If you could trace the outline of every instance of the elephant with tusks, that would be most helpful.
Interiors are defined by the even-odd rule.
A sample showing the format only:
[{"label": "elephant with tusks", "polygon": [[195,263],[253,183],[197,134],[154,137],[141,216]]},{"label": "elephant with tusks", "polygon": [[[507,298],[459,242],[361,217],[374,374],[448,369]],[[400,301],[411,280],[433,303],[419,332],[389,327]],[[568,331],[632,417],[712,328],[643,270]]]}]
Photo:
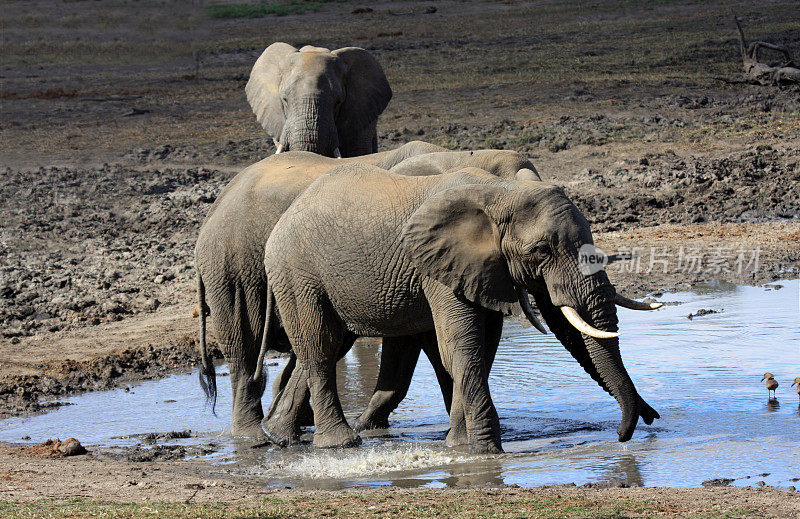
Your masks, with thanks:
[{"label": "elephant with tusks", "polygon": [[[265,437],[260,423],[264,417],[261,401],[265,382],[260,376],[261,364],[259,353],[262,342],[266,304],[267,280],[263,266],[264,245],[274,225],[298,195],[315,179],[336,165],[356,162],[375,165],[383,169],[399,168],[410,159],[430,155],[428,160],[415,162],[415,167],[403,168],[402,174],[434,175],[440,173],[444,166],[477,164],[510,178],[523,169],[536,176],[533,165],[521,155],[512,151],[481,150],[470,152],[450,152],[438,146],[420,141],[413,141],[393,150],[354,158],[334,159],[307,152],[288,152],[271,156],[247,168],[235,176],[217,197],[201,227],[195,251],[200,322],[201,382],[212,402],[216,399],[215,369],[207,347],[207,322],[210,318],[212,329],[230,369],[232,390],[232,433],[238,436]],[[382,370],[375,393],[362,417],[362,428],[386,427],[389,414],[405,395],[420,349],[425,346],[438,357],[435,342],[419,338],[410,339],[416,347],[392,346],[403,339],[389,339],[383,346],[384,354],[398,357],[386,364],[394,367],[390,370]],[[293,406],[272,407],[270,414],[277,423],[291,423],[292,431],[302,423],[302,407],[307,399],[306,393],[293,396]],[[275,380],[275,394],[282,393],[294,366],[293,358],[282,375]],[[270,346],[276,350],[288,350],[288,343],[277,334],[277,340]],[[441,380],[446,404],[450,404],[449,377]]]},{"label": "elephant with tusks", "polygon": [[[488,387],[488,375],[504,317],[519,305],[539,328],[527,301],[530,292],[550,329],[593,379],[617,400],[622,411],[619,441],[630,439],[640,417],[648,424],[660,416],[638,393],[623,364],[619,349],[616,304],[630,302],[618,296],[603,270],[585,275],[579,264],[579,248],[593,242],[589,224],[560,188],[532,179],[529,172],[518,172],[514,180],[500,178],[482,169],[469,167],[436,175],[411,177],[386,171],[373,165],[355,163],[339,165],[321,176],[302,192],[276,223],[266,242],[264,262],[267,278],[264,343],[274,341],[277,330],[286,335],[298,359],[287,385],[289,397],[304,388],[310,390],[315,425],[314,444],[320,448],[359,445],[360,437],[346,422],[338,397],[335,374],[336,362],[358,336],[405,337],[434,334],[443,368],[452,379],[453,412],[457,401],[465,422],[466,441],[473,453],[502,452],[499,421]],[[282,444],[292,440],[275,436],[295,433],[291,427],[267,427],[270,436]]]}]

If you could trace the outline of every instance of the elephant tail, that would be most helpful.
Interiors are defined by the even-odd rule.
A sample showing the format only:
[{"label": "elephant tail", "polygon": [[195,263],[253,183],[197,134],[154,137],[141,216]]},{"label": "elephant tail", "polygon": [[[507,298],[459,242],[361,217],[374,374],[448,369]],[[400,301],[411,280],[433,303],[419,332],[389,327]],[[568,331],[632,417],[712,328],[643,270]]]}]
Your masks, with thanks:
[{"label": "elephant tail", "polygon": [[262,337],[262,342],[258,357],[255,371],[253,379],[256,382],[260,380],[262,376],[266,379],[266,374],[263,363],[266,352],[269,348],[270,337],[272,332],[273,322],[273,315],[275,311],[275,298],[271,286],[267,282],[267,298],[263,332]]},{"label": "elephant tail", "polygon": [[206,331],[207,329],[205,294],[205,287],[201,276],[198,270],[197,277],[200,327],[201,368],[199,372],[199,381],[208,401],[211,405],[212,414],[216,415],[215,408],[217,393],[215,367],[207,345]]}]

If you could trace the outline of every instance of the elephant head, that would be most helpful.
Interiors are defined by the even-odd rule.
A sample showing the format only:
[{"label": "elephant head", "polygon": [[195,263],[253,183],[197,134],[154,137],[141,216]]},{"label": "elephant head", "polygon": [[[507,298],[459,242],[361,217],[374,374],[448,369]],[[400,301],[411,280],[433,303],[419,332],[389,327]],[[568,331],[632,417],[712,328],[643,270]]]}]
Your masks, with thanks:
[{"label": "elephant head", "polygon": [[246,87],[246,95],[259,123],[275,141],[278,151],[293,150],[309,151],[328,156],[355,156],[377,152],[376,121],[392,97],[392,91],[380,65],[371,54],[362,48],[349,47],[332,51],[322,48],[307,46],[299,49],[278,41],[269,46],[256,61]]},{"label": "elephant head", "polygon": [[592,378],[618,401],[622,411],[622,422],[618,430],[619,441],[627,441],[632,435],[639,417],[649,424],[660,416],[639,395],[622,362],[618,341],[616,304],[627,306],[645,305],[618,296],[604,271],[588,272],[582,266],[579,252],[582,246],[593,244],[589,224],[560,188],[537,181],[497,181],[474,185],[463,185],[444,190],[422,204],[403,229],[402,241],[416,267],[424,274],[449,287],[469,301],[486,308],[507,313],[519,302],[534,325],[541,328],[530,309],[527,293],[532,294],[543,317],[555,335]]}]

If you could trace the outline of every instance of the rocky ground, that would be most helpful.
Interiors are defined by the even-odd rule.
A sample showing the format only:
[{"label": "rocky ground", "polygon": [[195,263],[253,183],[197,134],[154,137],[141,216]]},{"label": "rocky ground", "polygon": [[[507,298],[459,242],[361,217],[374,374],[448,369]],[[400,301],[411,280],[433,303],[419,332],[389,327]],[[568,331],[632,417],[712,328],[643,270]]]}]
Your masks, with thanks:
[{"label": "rocky ground", "polygon": [[[369,12],[356,3],[336,2],[305,14],[251,19],[212,19],[205,10],[143,0],[134,4],[115,0],[113,11],[95,2],[60,3],[11,1],[2,14],[0,197],[0,417],[41,411],[58,404],[44,403],[75,392],[110,388],[193,366],[196,342],[193,248],[199,225],[221,188],[238,171],[275,150],[247,106],[242,90],[255,57],[272,41],[329,46],[359,45],[373,51],[383,65],[396,94],[379,122],[379,147],[385,150],[421,138],[452,149],[509,148],[528,154],[544,178],[561,185],[592,223],[598,245],[609,253],[631,253],[645,265],[621,262],[608,267],[613,282],[630,297],[721,279],[753,285],[798,276],[800,265],[800,90],[719,81],[740,78],[738,47],[729,11],[713,5],[652,4],[637,10],[606,4],[583,6],[551,2],[438,2],[434,13],[418,2],[369,2]],[[762,5],[736,7],[748,33],[800,52],[795,3],[777,0]],[[693,271],[677,264],[681,250],[699,253],[704,268]],[[655,252],[669,257],[667,270],[647,268]],[[196,71],[192,51],[201,57]]]}]

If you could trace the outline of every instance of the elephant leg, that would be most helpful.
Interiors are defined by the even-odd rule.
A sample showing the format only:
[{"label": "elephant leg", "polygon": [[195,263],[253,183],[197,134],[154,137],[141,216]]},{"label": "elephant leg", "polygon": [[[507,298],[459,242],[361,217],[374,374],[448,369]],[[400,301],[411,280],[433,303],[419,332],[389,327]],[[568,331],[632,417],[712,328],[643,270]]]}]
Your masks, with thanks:
[{"label": "elephant leg", "polygon": [[453,396],[453,381],[451,376],[444,366],[440,354],[435,332],[420,335],[420,342],[425,353],[431,364],[438,381],[447,413],[450,415]]},{"label": "elephant leg", "polygon": [[[495,358],[502,332],[503,320],[502,314],[497,313],[494,315],[487,315],[484,333],[484,357],[485,373],[487,380]],[[457,392],[453,395],[453,401],[450,411],[450,427],[445,442],[447,446],[455,446],[468,444],[465,415],[462,395]]]},{"label": "elephant leg", "polygon": [[237,436],[248,436],[260,438],[264,436],[259,424],[263,417],[263,411],[261,405],[261,397],[264,391],[265,385],[263,377],[258,381],[253,381],[253,375],[255,371],[255,362],[251,363],[229,363],[230,377],[233,394],[233,412],[232,435]]},{"label": "elephant leg", "polygon": [[434,320],[439,348],[443,363],[452,376],[454,384],[454,404],[459,394],[463,404],[468,442],[472,453],[495,453],[502,452],[500,437],[499,419],[489,391],[484,343],[486,334],[487,314],[483,309],[477,308],[459,299],[447,288],[434,286],[425,291],[429,299]]},{"label": "elephant leg", "polygon": [[[279,411],[275,409],[276,405],[281,399],[287,384],[297,364],[297,359],[295,354],[291,351],[289,360],[279,376],[274,380],[272,391],[273,399],[264,421],[265,422],[272,417],[278,417],[286,409]],[[307,390],[297,414],[298,426],[313,426],[313,413],[308,396]],[[295,395],[299,398],[302,395]]]},{"label": "elephant leg", "polygon": [[282,446],[290,445],[298,442],[300,437],[301,415],[304,408],[308,406],[309,394],[306,374],[296,361],[296,357],[293,355],[274,386],[273,401],[267,415],[262,421],[261,426],[268,439],[273,443]]},{"label": "elephant leg", "polygon": [[[292,353],[288,362],[281,374],[275,381],[273,385],[273,401],[268,412],[261,425],[268,439],[277,445],[285,446],[299,442],[301,426],[314,425],[314,416],[310,401],[310,393],[308,387],[307,373],[298,364],[296,355]],[[355,335],[345,334],[345,343],[339,353],[339,360],[349,351],[356,339]]]},{"label": "elephant leg", "polygon": [[322,448],[357,446],[361,443],[361,438],[347,424],[336,387],[336,364],[343,352],[351,347],[356,338],[345,332],[342,324],[333,310],[317,299],[313,301],[295,301],[295,308],[285,323],[287,331],[298,359],[298,366],[307,380],[307,386],[310,391],[315,423],[314,446]]},{"label": "elephant leg", "polygon": [[381,350],[380,368],[377,383],[369,404],[354,424],[354,430],[358,432],[363,430],[388,428],[388,417],[406,396],[420,352],[420,336],[411,336],[407,337],[387,337],[383,339]]},{"label": "elephant leg", "polygon": [[265,387],[265,378],[255,381],[254,377],[259,349],[254,338],[261,335],[264,308],[260,301],[246,296],[246,290],[238,284],[234,289],[213,293],[209,303],[217,332],[222,350],[229,367],[232,392],[232,432],[233,436],[265,437],[260,425],[263,415],[261,400]]}]

